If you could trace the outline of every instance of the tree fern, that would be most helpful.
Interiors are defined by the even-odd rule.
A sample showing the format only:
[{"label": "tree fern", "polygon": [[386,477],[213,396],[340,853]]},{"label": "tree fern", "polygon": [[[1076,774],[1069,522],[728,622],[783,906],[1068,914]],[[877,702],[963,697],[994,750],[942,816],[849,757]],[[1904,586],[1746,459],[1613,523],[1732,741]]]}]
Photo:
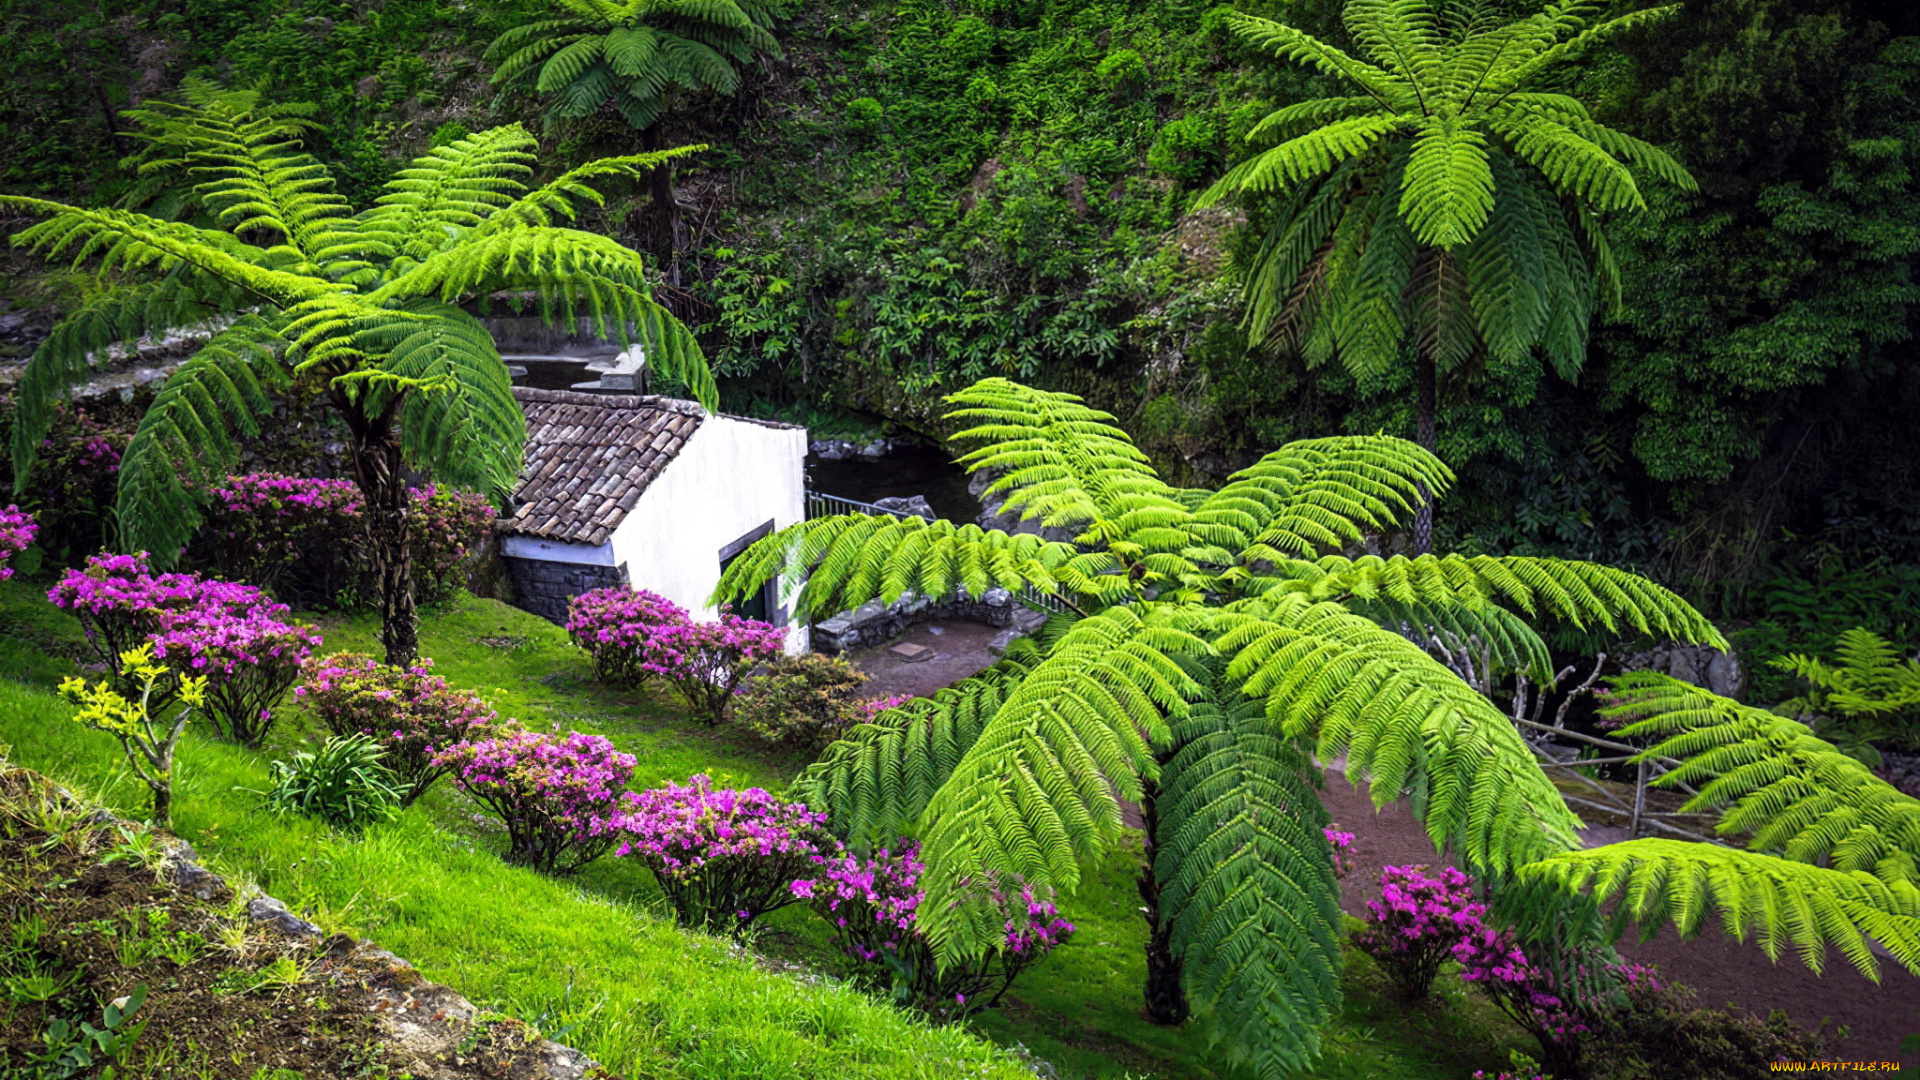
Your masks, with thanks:
[{"label": "tree fern", "polygon": [[550,224],[601,198],[595,184],[634,175],[669,154],[630,156],[589,163],[529,193],[533,138],[516,125],[479,133],[426,153],[401,172],[371,209],[352,215],[323,167],[297,148],[307,110],[262,105],[257,97],[195,83],[182,106],[154,105],[135,113],[151,142],[142,169],[192,181],[196,199],[230,232],[119,209],[90,209],[3,195],[0,204],[47,218],[15,236],[15,243],[134,279],[69,314],[37,351],[16,394],[15,472],[24,484],[58,398],[84,375],[87,355],[146,334],[213,321],[230,323],[168,381],[131,443],[120,474],[120,519],[129,539],[167,563],[198,520],[197,502],[236,459],[235,434],[250,434],[267,389],[291,378],[322,381],[346,423],[355,472],[370,507],[371,547],[383,568],[383,638],[390,662],[409,661],[416,645],[402,520],[404,461],[504,499],[520,466],[526,428],[499,355],[483,327],[460,307],[496,291],[531,292],[545,318],[563,326],[587,316],[606,337],[643,344],[656,368],[680,377],[709,409],[718,403],[712,376],[691,333],[653,300],[641,258],[605,237]]},{"label": "tree fern", "polygon": [[738,599],[779,578],[797,613],[810,618],[912,592],[931,597],[1029,587],[1052,591],[1070,606],[1040,644],[1019,646],[994,668],[938,695],[891,710],[834,745],[794,785],[855,846],[876,846],[907,832],[921,836],[926,864],[923,926],[948,958],[976,953],[1004,933],[957,900],[970,882],[1011,872],[1070,893],[1086,865],[1119,843],[1125,803],[1151,799],[1151,862],[1140,871],[1167,962],[1226,1057],[1273,1077],[1307,1066],[1337,998],[1337,909],[1310,759],[1341,760],[1380,806],[1406,795],[1436,844],[1478,871],[1503,879],[1574,848],[1579,824],[1505,715],[1426,651],[1440,637],[1547,681],[1550,661],[1534,625],[1558,620],[1631,634],[1724,644],[1712,626],[1678,596],[1630,574],[1582,563],[1494,557],[1352,558],[1339,550],[1404,525],[1424,493],[1445,490],[1452,473],[1418,445],[1385,436],[1311,440],[1283,447],[1212,492],[1167,486],[1111,417],[1073,398],[993,378],[950,398],[969,469],[994,471],[993,489],[1025,518],[1075,531],[1071,544],[917,518],[845,515],[804,522],[757,541],[724,573],[715,602]]},{"label": "tree fern", "polygon": [[[1560,374],[1571,377],[1584,361],[1586,323],[1594,305],[1596,271],[1609,291],[1617,293],[1617,271],[1592,213],[1645,206],[1632,166],[1664,182],[1691,190],[1688,172],[1663,151],[1597,123],[1575,98],[1530,89],[1546,70],[1623,31],[1661,17],[1673,8],[1639,12],[1589,26],[1603,4],[1574,1],[1499,27],[1455,16],[1446,5],[1398,0],[1348,0],[1345,22],[1361,56],[1350,55],[1289,26],[1242,12],[1229,23],[1251,45],[1289,63],[1306,63],[1362,92],[1283,106],[1252,127],[1248,140],[1267,146],[1225,173],[1200,201],[1279,194],[1292,198],[1261,245],[1246,276],[1248,326],[1255,338],[1297,351],[1310,365],[1335,358],[1361,379],[1399,364],[1409,343],[1416,368],[1416,439],[1432,449],[1435,388],[1442,375],[1469,364],[1483,350],[1512,364],[1543,348]],[[1424,553],[1430,541],[1430,516],[1416,521],[1416,549]]]}]

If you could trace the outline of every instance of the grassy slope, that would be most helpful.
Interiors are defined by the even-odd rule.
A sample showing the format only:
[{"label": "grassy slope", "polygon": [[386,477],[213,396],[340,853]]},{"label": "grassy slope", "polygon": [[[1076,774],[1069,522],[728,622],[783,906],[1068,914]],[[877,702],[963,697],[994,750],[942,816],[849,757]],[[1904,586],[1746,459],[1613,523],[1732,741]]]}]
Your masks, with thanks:
[{"label": "grassy slope", "polygon": [[[292,713],[264,756],[196,738],[184,751],[177,828],[213,859],[333,926],[371,937],[482,1004],[535,1022],[625,1072],[647,1077],[903,1077],[1013,1074],[978,1039],[920,1028],[846,991],[756,971],[719,943],[687,934],[635,910],[657,903],[646,875],[610,858],[565,884],[502,865],[458,794],[444,784],[397,825],[356,840],[332,836],[306,822],[262,818],[246,790],[264,785],[264,757],[280,755],[307,735],[302,717]],[[601,690],[556,627],[492,601],[468,601],[428,618],[423,647],[451,682],[485,691],[503,711],[531,724],[602,733],[639,757],[636,786],[707,771],[729,782],[779,785],[800,766],[729,731],[697,730],[662,698]],[[1199,1030],[1155,1028],[1139,1020],[1143,933],[1131,880],[1136,853],[1123,851],[1100,867],[1064,906],[1081,930],[1069,944],[1022,978],[1005,1009],[980,1021],[979,1030],[999,1043],[1022,1043],[1069,1077],[1214,1078]],[[1404,1014],[1383,999],[1370,961],[1350,955],[1347,1007],[1328,1033],[1324,1077],[1450,1080],[1501,1064],[1513,1035],[1478,1001],[1450,990],[1435,1011]],[[139,807],[141,794],[125,782],[110,739],[63,723],[64,708],[45,694],[0,680],[0,742],[13,743],[17,762],[99,790],[116,806]],[[0,590],[0,673],[41,682],[65,665],[45,654],[74,632],[17,582]],[[772,915],[762,952],[827,970],[837,967],[821,927],[801,908]],[[374,626],[363,619],[324,625],[329,649],[372,650]]]}]

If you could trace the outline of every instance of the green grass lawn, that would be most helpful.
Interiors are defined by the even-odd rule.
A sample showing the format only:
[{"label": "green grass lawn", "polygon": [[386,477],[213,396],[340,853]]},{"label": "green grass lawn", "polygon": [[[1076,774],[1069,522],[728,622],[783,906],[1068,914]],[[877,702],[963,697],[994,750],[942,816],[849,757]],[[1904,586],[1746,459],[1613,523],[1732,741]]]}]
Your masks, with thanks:
[{"label": "green grass lawn", "polygon": [[[1030,1076],[991,1046],[1021,1044],[1071,1078],[1219,1077],[1198,1027],[1156,1028],[1140,1019],[1144,932],[1133,882],[1138,850],[1114,853],[1062,907],[1080,929],[1070,942],[1020,978],[1004,1008],[975,1022],[975,1033],[930,1029],[817,975],[843,970],[818,919],[797,905],[765,918],[760,963],[717,940],[683,933],[659,916],[659,897],[646,873],[610,857],[562,883],[504,865],[495,857],[496,837],[453,787],[444,783],[394,825],[354,838],[261,814],[253,790],[265,786],[266,762],[314,736],[306,716],[290,708],[262,754],[191,736],[182,752],[175,827],[225,872],[243,874],[326,926],[371,938],[488,1008],[522,1017],[630,1076],[652,1078]],[[742,730],[699,728],[667,695],[610,691],[593,683],[589,666],[554,625],[493,601],[470,599],[425,615],[422,652],[451,683],[485,693],[501,712],[533,725],[601,734],[637,757],[636,787],[707,772],[722,784],[779,787],[805,762],[770,750]],[[0,674],[0,737],[17,763],[81,785],[118,808],[137,811],[144,803],[109,738],[65,722],[66,708],[40,687],[73,669],[78,629],[31,585],[0,582]],[[1496,1013],[1448,979],[1431,1008],[1407,1011],[1386,999],[1370,960],[1349,952],[1346,1008],[1326,1033],[1328,1053],[1315,1077],[1452,1080],[1501,1066],[1522,1037]],[[374,621],[318,617],[329,649],[376,652]]]}]

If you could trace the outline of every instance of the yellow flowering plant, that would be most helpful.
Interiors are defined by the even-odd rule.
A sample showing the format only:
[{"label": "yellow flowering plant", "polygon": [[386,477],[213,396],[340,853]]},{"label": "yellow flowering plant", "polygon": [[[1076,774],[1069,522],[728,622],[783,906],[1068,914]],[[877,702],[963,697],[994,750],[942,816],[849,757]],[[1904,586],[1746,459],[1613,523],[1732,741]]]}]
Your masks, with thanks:
[{"label": "yellow flowering plant", "polygon": [[[77,707],[72,720],[85,726],[106,732],[118,738],[132,770],[152,792],[152,821],[157,827],[170,828],[173,762],[177,744],[194,709],[205,706],[207,678],[183,676],[156,662],[151,642],[120,654],[120,685],[137,691],[137,701],[117,690],[112,679],[90,684],[77,677],[66,679],[59,688],[63,696]],[[153,715],[155,704],[170,701],[179,705],[169,718],[163,705],[160,716]]]}]

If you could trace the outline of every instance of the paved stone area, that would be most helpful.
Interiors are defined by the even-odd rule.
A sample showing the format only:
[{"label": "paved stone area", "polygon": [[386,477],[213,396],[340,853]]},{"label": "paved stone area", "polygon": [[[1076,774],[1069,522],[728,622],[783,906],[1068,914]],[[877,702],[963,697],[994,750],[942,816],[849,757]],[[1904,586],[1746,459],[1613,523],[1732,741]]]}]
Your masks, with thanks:
[{"label": "paved stone area", "polygon": [[[865,697],[876,698],[897,694],[926,696],[973,674],[993,663],[998,658],[988,651],[987,645],[1002,629],[964,620],[938,620],[912,627],[897,638],[845,654],[850,662],[872,679],[862,690]],[[889,652],[891,646],[904,643],[922,645],[935,651],[931,658],[907,662]]]}]

